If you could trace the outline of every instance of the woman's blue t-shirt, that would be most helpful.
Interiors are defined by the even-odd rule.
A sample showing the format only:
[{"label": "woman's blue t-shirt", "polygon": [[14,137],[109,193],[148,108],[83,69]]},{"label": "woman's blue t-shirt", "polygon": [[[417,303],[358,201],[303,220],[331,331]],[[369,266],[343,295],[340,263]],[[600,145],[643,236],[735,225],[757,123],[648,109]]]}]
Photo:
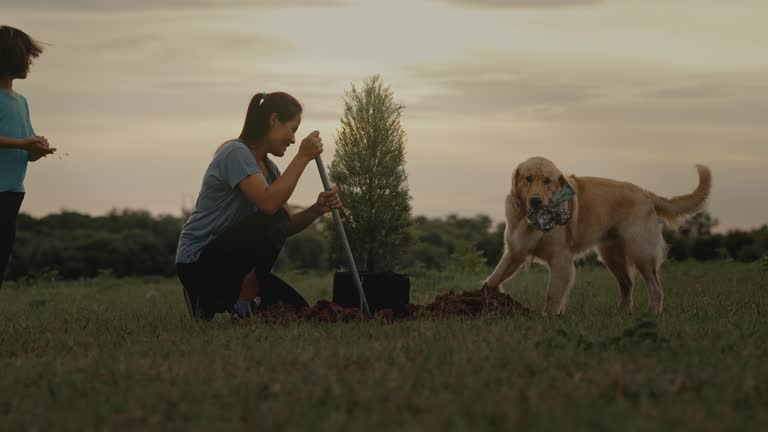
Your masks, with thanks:
[{"label": "woman's blue t-shirt", "polygon": [[[189,218],[183,227],[178,246],[176,259],[176,263],[191,263],[197,261],[206,245],[220,234],[228,227],[258,210],[238,188],[238,184],[249,175],[261,172],[249,148],[237,139],[224,144],[217,152],[205,172],[201,189],[194,208]],[[269,165],[272,175],[264,175],[270,185],[273,178],[280,175],[280,171],[270,159]]]}]

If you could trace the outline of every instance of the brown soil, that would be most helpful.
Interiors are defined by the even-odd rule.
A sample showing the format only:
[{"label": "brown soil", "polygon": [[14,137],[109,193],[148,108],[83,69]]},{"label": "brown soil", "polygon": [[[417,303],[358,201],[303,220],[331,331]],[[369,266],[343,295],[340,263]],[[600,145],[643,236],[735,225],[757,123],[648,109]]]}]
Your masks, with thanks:
[{"label": "brown soil", "polygon": [[[484,288],[479,290],[467,291],[458,294],[453,291],[436,297],[432,303],[425,305],[408,304],[401,313],[396,314],[391,309],[379,310],[372,319],[388,321],[401,321],[422,318],[441,319],[455,317],[477,317],[488,314],[501,315],[517,315],[530,313],[530,309],[516,301],[507,294]],[[362,312],[357,308],[345,308],[329,301],[322,300],[311,307],[300,310],[288,305],[277,305],[256,309],[256,319],[279,322],[288,321],[347,322],[364,319]]]}]

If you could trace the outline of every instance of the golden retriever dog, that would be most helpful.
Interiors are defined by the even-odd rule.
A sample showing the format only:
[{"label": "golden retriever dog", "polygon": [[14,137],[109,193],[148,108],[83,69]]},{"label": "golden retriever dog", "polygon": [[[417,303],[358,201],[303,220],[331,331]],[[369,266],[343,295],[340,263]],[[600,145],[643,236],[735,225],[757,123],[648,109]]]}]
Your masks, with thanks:
[{"label": "golden retriever dog", "polygon": [[[692,193],[671,198],[664,198],[630,183],[605,178],[566,176],[549,159],[535,156],[519,165],[513,175],[511,190],[505,200],[506,216],[506,228],[504,234],[505,251],[498,265],[484,283],[488,288],[497,289],[525,263],[531,259],[548,266],[549,275],[544,312],[548,314],[563,314],[575,276],[574,259],[595,248],[603,264],[614,274],[618,284],[620,297],[619,308],[631,309],[635,272],[639,271],[645,281],[648,291],[648,305],[650,312],[662,313],[664,293],[659,277],[659,269],[665,258],[666,245],[662,237],[663,221],[673,226],[703,209],[711,188],[711,172],[706,166],[697,165],[699,184]],[[568,186],[575,190],[575,197],[559,205],[567,208],[571,218],[546,233],[532,226],[527,219],[529,209],[535,209],[548,204],[559,188]]]}]

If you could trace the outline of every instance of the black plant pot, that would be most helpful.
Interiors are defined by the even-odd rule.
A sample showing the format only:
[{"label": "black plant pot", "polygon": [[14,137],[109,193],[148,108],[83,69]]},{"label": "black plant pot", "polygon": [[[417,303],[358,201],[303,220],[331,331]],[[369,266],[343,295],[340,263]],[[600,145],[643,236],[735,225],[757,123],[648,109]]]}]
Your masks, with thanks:
[{"label": "black plant pot", "polygon": [[[407,275],[390,272],[363,272],[359,274],[363,288],[371,313],[384,309],[392,309],[394,313],[401,313],[410,300],[410,280]],[[334,276],[333,289],[333,302],[344,307],[360,307],[359,295],[351,272],[336,272]]]}]

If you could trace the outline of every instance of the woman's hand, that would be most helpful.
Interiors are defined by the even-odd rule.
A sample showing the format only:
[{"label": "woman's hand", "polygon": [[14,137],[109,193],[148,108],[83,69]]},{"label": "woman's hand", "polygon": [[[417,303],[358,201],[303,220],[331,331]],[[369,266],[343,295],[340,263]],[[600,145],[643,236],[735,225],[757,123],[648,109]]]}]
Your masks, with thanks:
[{"label": "woman's hand", "polygon": [[338,193],[337,187],[334,185],[330,191],[325,192],[321,192],[318,197],[316,204],[319,214],[322,215],[329,212],[333,209],[341,208],[341,202]]},{"label": "woman's hand", "polygon": [[322,139],[319,134],[319,131],[314,131],[302,140],[299,150],[298,155],[305,159],[307,163],[311,161],[322,153],[323,147],[322,143]]}]

